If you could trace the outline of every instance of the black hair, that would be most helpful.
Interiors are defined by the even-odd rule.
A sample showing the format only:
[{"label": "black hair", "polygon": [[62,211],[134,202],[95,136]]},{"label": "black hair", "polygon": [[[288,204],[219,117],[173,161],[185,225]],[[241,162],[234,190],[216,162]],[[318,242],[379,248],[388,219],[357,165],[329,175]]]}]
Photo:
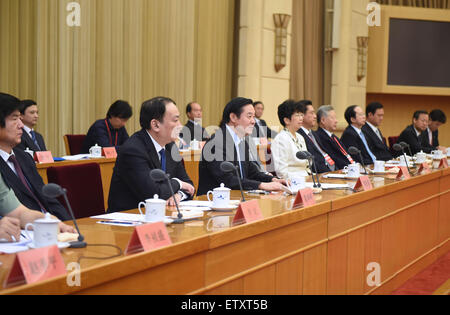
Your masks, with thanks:
[{"label": "black hair", "polygon": [[347,108],[344,115],[345,119],[350,126],[352,124],[351,119],[352,118],[356,118],[356,114],[355,109],[358,105],[352,105]]},{"label": "black hair", "polygon": [[234,113],[239,119],[243,111],[243,107],[254,104],[252,103],[254,102],[250,99],[242,98],[243,97],[239,97],[232,99],[225,107],[223,113],[222,120],[220,124],[221,129],[222,128],[227,124],[230,122],[230,114]]},{"label": "black hair", "polygon": [[20,100],[17,98],[11,95],[4,93],[0,93],[0,127],[4,128],[6,124],[6,118],[14,112],[19,110],[20,104]]},{"label": "black hair", "polygon": [[373,102],[369,104],[368,104],[366,108],[366,116],[368,116],[370,112],[372,115],[376,115],[375,114],[378,109],[382,109],[384,108],[382,104],[378,102]]},{"label": "black hair", "polygon": [[154,118],[162,123],[166,110],[166,105],[169,103],[177,104],[171,99],[166,97],[156,97],[151,99],[144,102],[141,107],[140,114],[140,124],[143,129],[151,130],[151,122]]},{"label": "black hair", "polygon": [[285,118],[291,119],[294,114],[299,112],[304,113],[305,113],[305,105],[301,102],[297,102],[293,100],[287,100],[278,106],[278,117],[281,124],[284,128],[286,126],[284,121],[284,117]]},{"label": "black hair", "polygon": [[427,115],[428,115],[428,112],[424,110],[419,110],[415,112],[414,111],[413,118],[414,119],[416,120],[419,119],[420,115],[424,114]]},{"label": "black hair", "polygon": [[24,115],[27,108],[34,105],[38,105],[37,104],[34,100],[28,99],[30,100],[24,100],[20,101],[20,103],[19,110],[22,115]]},{"label": "black hair", "polygon": [[253,105],[254,107],[258,105],[259,104],[263,105],[264,107],[264,104],[260,101],[257,101],[253,102]]},{"label": "black hair", "polygon": [[192,110],[192,104],[196,103],[195,102],[191,102],[187,104],[186,109],[186,114],[190,113]]},{"label": "black hair", "polygon": [[437,121],[443,124],[447,123],[446,122],[446,116],[444,112],[438,109],[434,110],[432,110],[429,115],[431,121]]},{"label": "black hair", "polygon": [[298,102],[301,103],[303,105],[304,109],[303,113],[306,114],[307,108],[307,106],[313,106],[312,101],[310,100],[302,100]]},{"label": "black hair", "polygon": [[118,100],[112,104],[109,109],[107,113],[107,118],[117,117],[120,118],[125,119],[129,119],[132,115],[132,108],[128,102],[122,100]]}]

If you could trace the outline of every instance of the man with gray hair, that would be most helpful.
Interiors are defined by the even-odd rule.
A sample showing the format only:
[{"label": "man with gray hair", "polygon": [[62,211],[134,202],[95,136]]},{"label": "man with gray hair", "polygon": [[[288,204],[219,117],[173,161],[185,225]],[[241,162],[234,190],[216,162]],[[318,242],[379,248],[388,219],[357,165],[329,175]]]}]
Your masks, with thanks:
[{"label": "man with gray hair", "polygon": [[336,131],[338,122],[336,117],[336,113],[333,107],[329,105],[324,105],[319,108],[317,112],[317,120],[319,127],[315,134],[319,140],[323,147],[323,149],[331,158],[336,164],[336,169],[342,169],[349,164],[355,163],[353,159],[352,159],[345,146],[345,145],[332,133]]}]

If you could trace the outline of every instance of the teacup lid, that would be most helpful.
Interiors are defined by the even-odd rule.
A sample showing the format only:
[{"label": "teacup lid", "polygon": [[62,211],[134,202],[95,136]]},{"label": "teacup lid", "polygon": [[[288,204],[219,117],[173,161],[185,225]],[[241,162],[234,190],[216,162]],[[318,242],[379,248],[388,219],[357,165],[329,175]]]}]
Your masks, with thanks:
[{"label": "teacup lid", "polygon": [[96,142],[95,146],[91,147],[92,148],[101,148]]},{"label": "teacup lid", "polygon": [[58,223],[61,221],[51,218],[50,212],[49,214],[48,212],[46,213],[44,218],[38,219],[33,222],[38,223],[50,223],[48,224],[54,223]]},{"label": "teacup lid", "polygon": [[153,203],[166,203],[166,201],[162,199],[159,199],[158,193],[157,195],[156,193],[152,199],[147,199],[146,202]]},{"label": "teacup lid", "polygon": [[229,191],[232,190],[226,187],[225,186],[222,182],[220,186],[220,187],[215,188],[214,191]]}]

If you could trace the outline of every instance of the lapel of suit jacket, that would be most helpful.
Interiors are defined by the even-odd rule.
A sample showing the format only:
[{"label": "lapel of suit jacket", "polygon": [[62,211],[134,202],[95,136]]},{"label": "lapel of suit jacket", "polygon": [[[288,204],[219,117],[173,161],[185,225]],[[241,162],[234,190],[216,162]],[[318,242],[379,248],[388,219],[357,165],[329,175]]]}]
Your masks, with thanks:
[{"label": "lapel of suit jacket", "polygon": [[233,163],[234,165],[239,167],[240,164],[242,165],[242,171],[245,178],[247,173],[246,169],[245,156],[243,158],[241,155],[241,164],[240,162],[239,164],[238,157],[238,156],[235,144],[233,138],[231,134],[227,129],[226,127],[225,127],[221,129],[223,134],[223,144],[221,145],[225,145],[224,155],[225,161],[229,161]]},{"label": "lapel of suit jacket", "polygon": [[26,129],[22,128],[23,133],[22,136],[22,141],[24,141],[25,146],[29,148],[30,150],[35,151],[40,151],[37,147],[35,143],[34,143],[32,139],[29,135],[25,130]]},{"label": "lapel of suit jacket", "polygon": [[147,152],[150,164],[150,168],[155,169],[153,168],[157,168],[161,169],[161,163],[159,157],[159,153],[157,152],[155,147],[147,131],[148,130],[143,129],[139,132],[139,136],[144,145],[145,151]]},{"label": "lapel of suit jacket", "polygon": [[[6,162],[0,157],[0,167],[2,174],[3,172],[4,177],[8,182],[8,186],[13,187],[19,190],[22,194],[26,195],[30,198],[33,198],[28,189],[24,185],[20,179],[12,170]],[[29,184],[32,186],[31,179],[27,176],[28,170],[26,164],[21,158],[21,157],[15,154],[17,160],[23,171],[24,175],[27,179]],[[33,190],[35,188],[31,187]]]}]

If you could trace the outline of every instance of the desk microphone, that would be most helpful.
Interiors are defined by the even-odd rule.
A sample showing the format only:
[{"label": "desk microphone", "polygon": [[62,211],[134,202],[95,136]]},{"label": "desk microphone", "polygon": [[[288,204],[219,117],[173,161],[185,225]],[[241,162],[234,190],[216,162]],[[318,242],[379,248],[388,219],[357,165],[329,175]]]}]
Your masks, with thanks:
[{"label": "desk microphone", "polygon": [[178,214],[177,219],[174,219],[173,224],[181,224],[185,222],[179,208],[178,204],[174,195],[175,195],[172,186],[170,182],[170,176],[160,169],[154,169],[150,171],[150,177],[156,182],[161,182],[166,181],[168,184],[170,191],[175,203]]},{"label": "desk microphone", "polygon": [[57,198],[63,196],[66,203],[68,207],[69,213],[72,219],[76,229],[79,235],[78,237],[78,241],[70,242],[70,248],[85,248],[87,245],[79,229],[74,215],[71,206],[67,197],[67,190],[58,185],[54,183],[49,183],[42,188],[43,195],[49,198]]},{"label": "desk microphone", "polygon": [[233,163],[226,161],[225,161],[221,163],[220,168],[224,173],[228,173],[235,172],[238,179],[239,184],[242,197],[242,202],[244,202],[246,201],[244,195],[241,178],[237,168]]},{"label": "desk microphone", "polygon": [[403,154],[408,171],[410,174],[411,176],[412,174],[410,168],[409,170],[409,165],[407,164],[409,164],[407,159],[406,156],[403,146],[400,144],[397,143],[393,145],[393,149],[398,152],[400,152],[400,150]]},{"label": "desk microphone", "polygon": [[[320,183],[314,156],[309,152],[307,151],[300,151],[296,153],[296,157],[301,160],[305,160],[304,159],[308,160],[309,166],[312,172],[313,186],[315,188],[321,188],[321,184]],[[314,177],[314,171],[316,173],[317,185]]]},{"label": "desk microphone", "polygon": [[353,146],[350,146],[348,150],[350,154],[354,155],[358,154],[361,160],[361,162],[365,171],[365,172],[368,176],[369,172],[367,170],[366,166],[363,159],[361,152],[362,151]]},{"label": "desk microphone", "polygon": [[[410,154],[411,158],[413,158],[412,152],[410,146],[410,145],[405,142],[400,142],[399,144],[401,145],[403,149],[406,148],[408,148],[408,150]],[[413,160],[413,167],[416,167],[415,160]]]}]

